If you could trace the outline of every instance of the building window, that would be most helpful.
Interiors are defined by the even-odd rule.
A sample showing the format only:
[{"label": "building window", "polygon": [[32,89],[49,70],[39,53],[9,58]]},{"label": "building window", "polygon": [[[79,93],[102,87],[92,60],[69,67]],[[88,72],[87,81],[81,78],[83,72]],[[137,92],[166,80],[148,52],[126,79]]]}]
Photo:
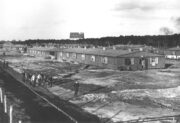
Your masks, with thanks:
[{"label": "building window", "polygon": [[131,65],[131,60],[129,59],[125,59],[125,65]]},{"label": "building window", "polygon": [[158,63],[158,57],[152,57],[154,58],[150,58],[150,63],[152,66],[156,66]]},{"label": "building window", "polygon": [[76,53],[73,53],[72,56],[73,58],[77,58],[77,57]]},{"label": "building window", "polygon": [[108,58],[106,57],[101,57],[101,63],[107,64],[108,62]]},{"label": "building window", "polygon": [[174,52],[173,50],[172,55],[175,55],[175,51]]},{"label": "building window", "polygon": [[158,64],[158,57],[156,57],[155,60],[156,64]]},{"label": "building window", "polygon": [[125,60],[125,65],[134,65],[134,58],[129,58],[131,59],[128,58],[126,59]]},{"label": "building window", "polygon": [[55,52],[54,51],[50,51],[49,54],[54,56],[55,54]]},{"label": "building window", "polygon": [[66,53],[66,56],[69,57],[69,53]]},{"label": "building window", "polygon": [[63,55],[63,53],[61,51],[60,54],[61,58]]},{"label": "building window", "polygon": [[95,62],[95,56],[91,56],[91,61],[94,62]]},{"label": "building window", "polygon": [[81,56],[82,60],[85,60],[85,54],[82,54]]},{"label": "building window", "polygon": [[131,58],[131,65],[134,65],[134,58]]}]

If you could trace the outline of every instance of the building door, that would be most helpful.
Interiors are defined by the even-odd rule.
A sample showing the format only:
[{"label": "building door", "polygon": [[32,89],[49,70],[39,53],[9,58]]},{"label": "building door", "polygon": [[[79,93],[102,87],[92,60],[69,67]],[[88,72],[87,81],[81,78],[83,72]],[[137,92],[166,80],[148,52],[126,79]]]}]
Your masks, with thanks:
[{"label": "building door", "polygon": [[142,71],[143,70],[149,69],[148,68],[148,60],[144,58],[141,58],[139,63],[140,63]]}]

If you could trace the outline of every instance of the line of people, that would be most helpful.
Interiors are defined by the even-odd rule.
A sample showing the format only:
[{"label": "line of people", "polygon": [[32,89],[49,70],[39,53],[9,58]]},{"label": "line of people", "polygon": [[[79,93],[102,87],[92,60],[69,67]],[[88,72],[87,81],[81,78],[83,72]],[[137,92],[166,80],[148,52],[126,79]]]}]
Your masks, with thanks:
[{"label": "line of people", "polygon": [[3,64],[3,68],[6,68],[4,69],[8,68],[9,64],[7,60],[6,62],[4,59]]},{"label": "line of people", "polygon": [[35,73],[23,72],[23,82],[27,83],[34,87],[42,86],[47,87],[52,87],[53,85],[53,80],[52,76],[46,75],[42,73]]}]

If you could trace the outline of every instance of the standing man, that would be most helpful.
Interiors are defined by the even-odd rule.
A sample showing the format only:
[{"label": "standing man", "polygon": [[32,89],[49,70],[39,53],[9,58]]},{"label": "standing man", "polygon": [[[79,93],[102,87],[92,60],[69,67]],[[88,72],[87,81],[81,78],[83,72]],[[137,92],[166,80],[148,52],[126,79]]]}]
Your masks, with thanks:
[{"label": "standing man", "polygon": [[35,86],[35,80],[36,78],[34,73],[31,78],[31,84],[34,88]]},{"label": "standing man", "polygon": [[7,69],[9,65],[9,64],[8,60],[5,65],[6,67]]},{"label": "standing man", "polygon": [[6,61],[4,59],[3,64],[3,68],[5,68]]},{"label": "standing man", "polygon": [[42,77],[40,73],[39,75],[38,73],[36,81],[37,86],[40,86],[41,84]]},{"label": "standing man", "polygon": [[26,74],[24,70],[22,76],[22,81],[25,82],[26,82]]},{"label": "standing man", "polygon": [[3,57],[7,56],[6,55],[4,51],[3,53]]},{"label": "standing man", "polygon": [[49,78],[49,79],[50,84],[49,82],[50,86],[51,88],[53,84],[53,79],[51,75]]},{"label": "standing man", "polygon": [[41,73],[41,86],[44,86],[44,75],[45,74]]},{"label": "standing man", "polygon": [[79,82],[77,80],[74,84],[74,96],[77,96],[78,95],[79,87]]},{"label": "standing man", "polygon": [[45,87],[48,88],[49,84],[49,76],[47,75],[45,75]]}]

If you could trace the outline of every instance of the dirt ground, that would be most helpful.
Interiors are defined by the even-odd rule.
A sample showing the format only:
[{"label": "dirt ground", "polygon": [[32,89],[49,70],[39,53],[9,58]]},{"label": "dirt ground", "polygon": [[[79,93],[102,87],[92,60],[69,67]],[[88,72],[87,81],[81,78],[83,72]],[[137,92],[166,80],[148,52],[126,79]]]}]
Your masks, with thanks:
[{"label": "dirt ground", "polygon": [[[61,98],[77,105],[88,112],[97,115],[101,118],[108,118],[113,122],[130,120],[135,119],[149,117],[163,116],[170,115],[174,115],[179,114],[180,104],[180,68],[178,67],[179,63],[174,66],[167,69],[161,69],[141,71],[119,71],[107,69],[102,69],[94,67],[90,67],[84,70],[85,65],[79,64],[74,64],[66,62],[60,62],[49,60],[43,58],[39,58],[24,56],[17,57],[5,57],[10,62],[10,66],[19,71],[25,70],[31,72],[42,72],[48,75],[52,75],[54,79],[54,83],[53,87],[49,87],[48,90]],[[74,89],[73,85],[75,81],[79,81],[80,85],[78,96],[74,98]]]}]

